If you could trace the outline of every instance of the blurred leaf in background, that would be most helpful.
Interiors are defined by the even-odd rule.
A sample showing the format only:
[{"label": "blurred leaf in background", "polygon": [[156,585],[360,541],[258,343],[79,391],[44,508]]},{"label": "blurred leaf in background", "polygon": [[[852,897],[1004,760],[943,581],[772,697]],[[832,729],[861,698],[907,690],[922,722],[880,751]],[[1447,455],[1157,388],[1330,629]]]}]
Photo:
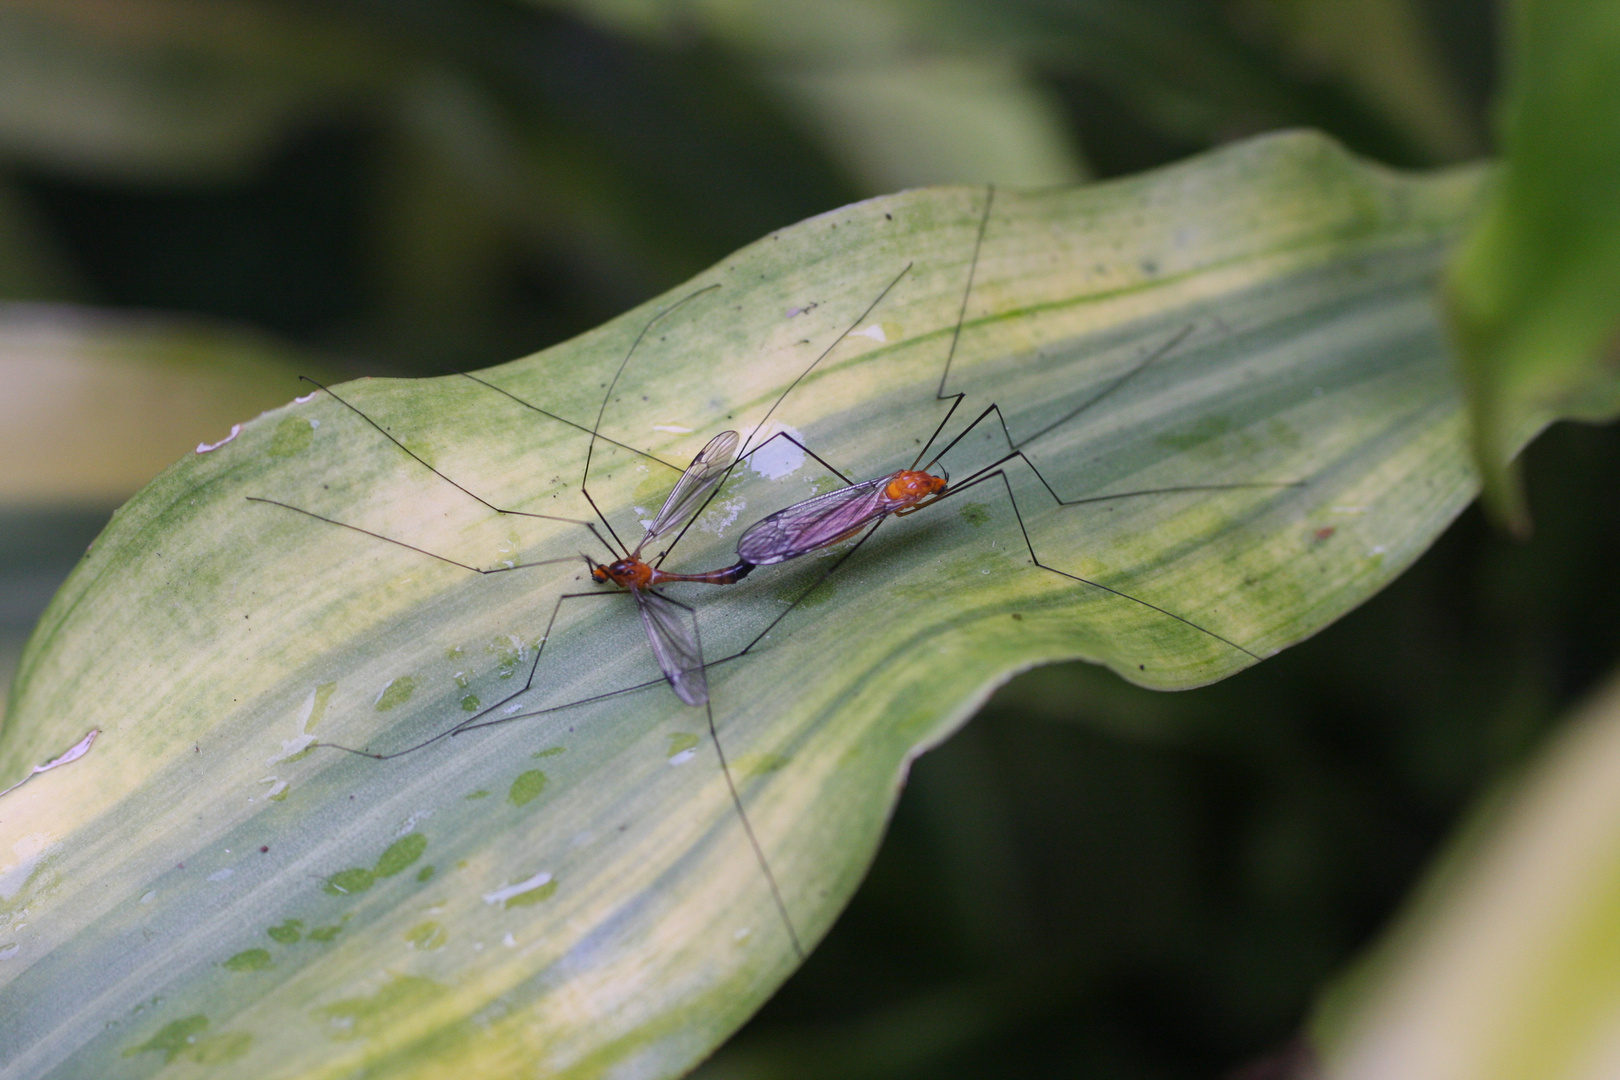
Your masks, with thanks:
[{"label": "blurred leaf in background", "polygon": [[1612,212],[1620,171],[1620,51],[1620,5],[1579,0],[1544,0],[1512,5],[1512,47],[1496,124],[1505,156],[1494,199],[1453,265],[1448,291],[1455,334],[1471,392],[1476,453],[1485,480],[1486,505],[1519,533],[1530,527],[1523,493],[1508,464],[1519,445],[1556,415],[1604,421],[1620,413],[1620,217]]},{"label": "blurred leaf in background", "polygon": [[1571,719],[1533,769],[1488,800],[1438,862],[1404,918],[1349,986],[1349,1017],[1332,997],[1318,1022],[1325,1043],[1334,1046],[1332,1076],[1346,1080],[1540,1080],[1614,1076],[1620,1069],[1615,1010],[1620,1003],[1620,785],[1620,685],[1611,681]]}]

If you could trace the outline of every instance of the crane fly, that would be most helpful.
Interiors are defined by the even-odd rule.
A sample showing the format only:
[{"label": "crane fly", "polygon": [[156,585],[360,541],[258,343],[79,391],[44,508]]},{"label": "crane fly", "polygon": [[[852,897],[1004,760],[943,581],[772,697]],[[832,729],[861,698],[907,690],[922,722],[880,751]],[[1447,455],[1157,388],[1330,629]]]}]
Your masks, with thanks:
[{"label": "crane fly", "polygon": [[[806,499],[757,520],[739,538],[736,564],[683,579],[727,583],[745,578],[754,568],[782,563],[860,537],[858,541],[741,650],[723,661],[746,654],[829,576],[890,516],[908,516],[986,481],[1001,479],[1033,565],[1169,617],[1258,661],[1262,657],[1237,642],[1166,608],[1102,583],[1043,563],[1037,554],[1005,469],[1013,460],[1022,460],[1059,508],[1151,495],[1297,487],[1300,481],[1176,485],[1071,499],[1063,498],[1021,448],[1078,417],[1119,390],[1186,339],[1194,327],[1186,326],[1098,393],[1021,440],[1014,439],[998,404],[992,402],[925,464],[923,460],[968,395],[945,393],[960,336],[995,195],[993,186],[988,188],[957,318],[934,400],[951,402],[948,410],[909,467],[856,483],[815,455],[811,454],[847,486]],[[994,413],[1009,451],[953,485],[947,472],[938,476],[929,470]],[[808,369],[793,385],[804,380]]]},{"label": "crane fly", "polygon": [[[634,598],[658,665],[675,694],[687,705],[696,706],[707,704],[708,692],[699,638],[692,609],[657,592],[656,586],[675,581],[730,583],[746,575],[725,576],[722,572],[693,575],[674,574],[651,566],[640,558],[646,545],[684,526],[697,512],[732,465],[740,437],[736,431],[720,432],[700,451],[678,481],[635,548],[613,563],[599,563],[585,556],[594,581],[619,585]],[[693,617],[690,627],[680,615],[681,610]]]},{"label": "crane fly", "polygon": [[[595,424],[587,428],[532,404],[499,386],[473,375],[464,376],[535,412],[589,434],[580,490],[598,521],[524,511],[499,506],[442,472],[408,447],[383,426],[327,387],[316,385],[371,426],[408,457],[451,486],[497,514],[545,519],[581,526],[611,554],[606,562],[583,555],[595,583],[616,585],[633,597],[661,675],[684,705],[702,707],[727,790],[795,954],[802,959],[805,952],[769,862],[749,820],[719,736],[709,696],[704,659],[694,609],[659,592],[657,587],[675,581],[727,584],[743,579],[752,567],[684,576],[648,563],[642,556],[648,545],[677,533],[655,562],[662,563],[738,461],[739,433],[727,430],[713,437],[682,473],[633,550],[624,544],[588,489],[592,460],[598,439],[667,466],[668,462],[601,434],[602,420],[621,375],[655,323],[717,285],[696,291],[654,315],[628,349],[605,392]],[[379,753],[326,742],[314,743],[379,760],[394,759],[465,731],[518,718],[492,715],[534,687],[540,663],[564,602],[615,593],[564,593],[556,599],[523,686],[453,726],[396,752]],[[566,562],[572,559],[545,559],[483,567],[278,500],[249,496],[249,501],[272,505],[385,542],[482,576]],[[614,691],[543,710],[549,712],[580,705],[622,692]],[[753,429],[752,439],[799,379],[794,381]],[[898,276],[848,329],[852,331],[893,286]],[[849,333],[847,329],[817,358],[817,364]]]},{"label": "crane fly", "polygon": [[[1020,443],[1013,440],[997,405],[992,403],[923,467],[918,467],[966,395],[957,394],[943,419],[910,467],[837,489],[801,501],[756,521],[738,538],[736,564],[691,579],[725,581],[740,580],[757,567],[775,565],[860,537],[857,547],[889,516],[907,516],[992,479],[1002,480],[1031,558],[1036,566],[1138,604],[1191,627],[1258,661],[1261,657],[1244,646],[1181,615],[1107,585],[1046,565],[1037,555],[1004,468],[1015,459],[1023,461],[1060,508],[1156,494],[1296,487],[1300,482],[1263,482],[1174,486],[1063,500],[1020,448],[1056,425],[1051,425]],[[1000,423],[1010,451],[953,485],[948,474],[936,475],[930,470],[978,425],[994,413]],[[1111,385],[1058,422],[1072,419],[1111,393],[1180,343],[1191,332],[1188,326]],[[852,547],[741,651],[745,654],[855,551]]]}]

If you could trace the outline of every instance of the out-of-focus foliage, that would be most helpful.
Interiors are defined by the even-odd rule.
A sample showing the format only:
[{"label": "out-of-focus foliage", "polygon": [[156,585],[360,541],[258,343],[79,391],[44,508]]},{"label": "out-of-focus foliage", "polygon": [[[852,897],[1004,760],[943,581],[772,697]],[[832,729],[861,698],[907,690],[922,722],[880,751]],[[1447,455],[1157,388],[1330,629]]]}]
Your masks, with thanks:
[{"label": "out-of-focus foliage", "polygon": [[1497,123],[1505,156],[1493,201],[1454,264],[1448,290],[1459,350],[1471,391],[1477,456],[1486,481],[1487,505],[1520,532],[1529,526],[1523,495],[1510,471],[1509,460],[1528,435],[1558,415],[1605,421],[1620,411],[1620,215],[1615,212],[1620,166],[1620,5],[1582,0],[1543,0],[1510,5],[1512,42]]},{"label": "out-of-focus foliage", "polygon": [[287,399],[290,371],[321,377],[321,368],[304,356],[298,361],[257,336],[195,320],[118,315],[79,308],[44,305],[0,304],[0,417],[0,487],[0,507],[37,508],[57,505],[111,508],[197,444],[226,438],[236,423]]},{"label": "out-of-focus foliage", "polygon": [[1486,806],[1442,859],[1416,904],[1375,959],[1356,1016],[1323,1018],[1334,1050],[1329,1074],[1337,1080],[1598,1080],[1620,1074],[1620,1049],[1616,1042],[1616,1011],[1620,1006],[1620,784],[1620,683],[1612,682],[1561,732],[1536,767]]},{"label": "out-of-focus foliage", "polygon": [[[913,184],[991,181],[1025,187],[1138,170],[1238,136],[1287,125],[1319,126],[1360,152],[1406,166],[1456,161],[1478,144],[1459,59],[1442,55],[1423,13],[1392,0],[1371,4],[1382,49],[1334,49],[1337,4],[1246,3],[1220,9],[1190,0],[829,1],[806,4],[522,3],[517,0],[298,3],[287,0],[22,0],[0,10],[0,274],[13,296],[142,304],[237,317],[395,371],[481,367],[588,328],[779,226],[861,197]],[[1398,94],[1368,66],[1372,55],[1402,73]]]}]

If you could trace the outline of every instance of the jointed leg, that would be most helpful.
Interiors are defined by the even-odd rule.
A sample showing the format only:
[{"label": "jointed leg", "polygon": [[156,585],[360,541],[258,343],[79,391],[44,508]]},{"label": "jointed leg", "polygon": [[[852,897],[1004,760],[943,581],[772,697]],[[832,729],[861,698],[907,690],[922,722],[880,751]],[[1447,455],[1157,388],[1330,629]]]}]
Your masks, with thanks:
[{"label": "jointed leg", "polygon": [[[317,742],[311,745],[328,747],[377,760],[388,760],[406,755],[446,738],[474,728],[490,726],[519,718],[515,716],[487,720],[490,715],[533,689],[538,667],[564,601],[577,598],[627,596],[625,592],[614,590],[563,594],[559,596],[547,623],[525,681],[521,687],[448,729],[403,749],[388,753],[376,753],[327,742]],[[520,715],[538,715],[533,712]]]},{"label": "jointed leg", "polygon": [[[490,510],[502,515],[517,516],[556,521],[584,526],[606,546],[593,522],[561,516],[522,511],[498,506],[472,491],[427,462],[372,418],[325,386],[306,376],[300,376],[303,380],[316,386],[363,420],[380,433],[404,453],[444,481]],[[254,501],[273,502],[267,499],[259,499]],[[291,510],[300,508],[288,506]],[[275,503],[284,506],[289,504]]]},{"label": "jointed leg", "polygon": [[356,532],[366,536],[392,544],[454,566],[482,575],[486,575],[545,565],[554,565],[561,562],[573,561],[575,557],[541,560],[483,568],[464,563],[397,539],[350,524],[320,515],[293,505],[262,497],[248,496],[245,501],[262,503],[287,509],[325,523]]},{"label": "jointed leg", "polygon": [[1098,582],[1051,566],[1041,561],[1034,548],[1011,487],[1010,480],[1002,468],[980,475],[950,490],[947,495],[956,494],[996,477],[1002,481],[1033,564],[1058,575],[1125,599],[1166,616],[1227,645],[1258,661],[1263,658],[1241,645],[1193,621],[1159,606]]},{"label": "jointed leg", "polygon": [[1069,499],[1062,498],[1020,447],[1029,441],[1015,442],[1010,435],[1003,414],[996,403],[992,403],[928,463],[931,467],[964,437],[993,413],[999,423],[1010,452],[971,474],[935,498],[899,512],[902,516],[916,511],[979,481],[1014,459],[1021,459],[1059,506],[1071,506],[1145,495],[1249,489],[1270,489],[1303,486],[1303,482],[1248,482],[1194,485],[1180,485]]},{"label": "jointed leg", "polygon": [[802,961],[806,955],[787,908],[784,897],[747,815],[718,734],[711,702],[704,702],[709,731],[726,784],[741,824],[765,878],[797,959]]}]

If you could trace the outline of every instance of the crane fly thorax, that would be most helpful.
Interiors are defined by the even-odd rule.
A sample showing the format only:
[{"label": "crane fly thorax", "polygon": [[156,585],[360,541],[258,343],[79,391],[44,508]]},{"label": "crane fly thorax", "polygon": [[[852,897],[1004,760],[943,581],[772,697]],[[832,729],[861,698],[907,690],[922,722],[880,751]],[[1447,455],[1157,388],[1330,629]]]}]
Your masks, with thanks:
[{"label": "crane fly thorax", "polygon": [[653,585],[655,572],[651,566],[638,558],[632,557],[605,564],[596,564],[592,569],[592,577],[599,583],[613,583],[628,589],[643,589]]},{"label": "crane fly thorax", "polygon": [[945,488],[948,480],[920,470],[902,470],[893,475],[884,489],[884,496],[899,508],[911,505],[929,496],[937,494]]}]

